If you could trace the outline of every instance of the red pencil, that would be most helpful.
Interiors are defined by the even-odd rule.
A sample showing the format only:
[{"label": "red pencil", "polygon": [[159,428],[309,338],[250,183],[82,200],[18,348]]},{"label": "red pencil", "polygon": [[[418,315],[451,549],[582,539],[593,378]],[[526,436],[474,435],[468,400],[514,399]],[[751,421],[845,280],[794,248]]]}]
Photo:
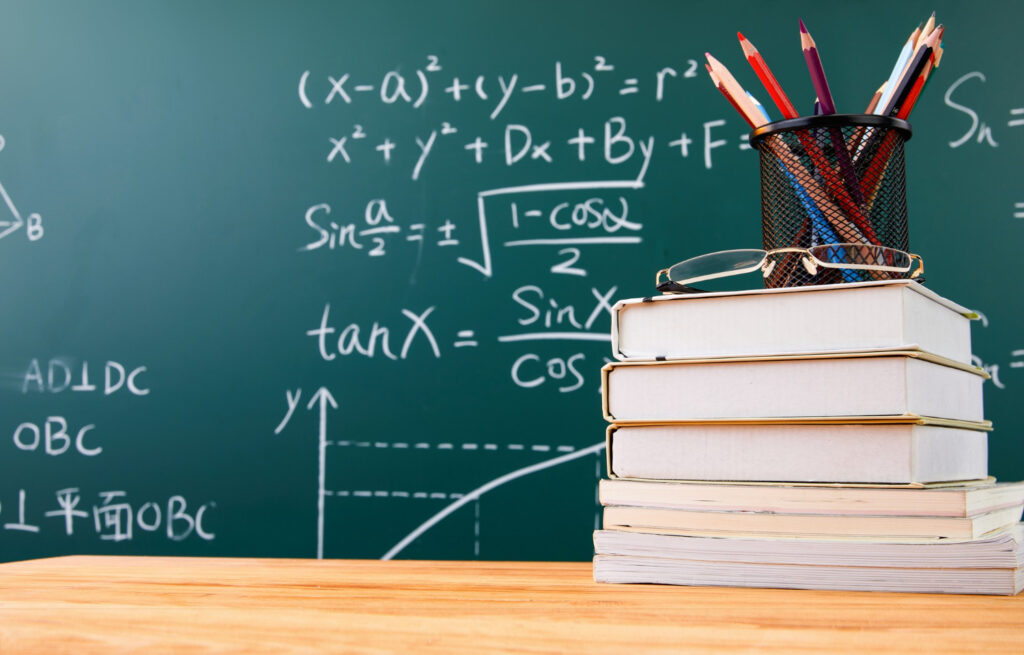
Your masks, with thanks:
[{"label": "red pencil", "polygon": [[745,56],[785,119],[797,118],[799,114],[785,93],[755,46],[738,31],[738,37]]},{"label": "red pencil", "polygon": [[906,119],[912,110],[931,72],[937,67],[941,52],[939,46],[944,30],[944,26],[938,26],[932,36],[926,42],[926,44],[934,44],[930,57],[919,77],[915,81],[905,100],[899,108],[897,114],[897,118]]}]

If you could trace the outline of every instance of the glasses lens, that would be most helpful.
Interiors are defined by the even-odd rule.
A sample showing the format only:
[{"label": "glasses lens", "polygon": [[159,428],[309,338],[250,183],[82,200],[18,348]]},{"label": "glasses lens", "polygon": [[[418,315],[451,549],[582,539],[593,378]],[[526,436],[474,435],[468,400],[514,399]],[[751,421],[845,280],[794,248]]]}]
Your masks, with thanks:
[{"label": "glasses lens", "polygon": [[765,250],[755,249],[738,249],[707,254],[683,261],[671,267],[668,271],[668,279],[680,283],[693,282],[756,270],[762,263],[766,254]]},{"label": "glasses lens", "polygon": [[831,244],[813,247],[808,250],[813,257],[824,264],[844,264],[851,268],[900,272],[909,270],[911,263],[910,255],[906,252],[891,248],[866,244],[844,243],[846,244]]}]

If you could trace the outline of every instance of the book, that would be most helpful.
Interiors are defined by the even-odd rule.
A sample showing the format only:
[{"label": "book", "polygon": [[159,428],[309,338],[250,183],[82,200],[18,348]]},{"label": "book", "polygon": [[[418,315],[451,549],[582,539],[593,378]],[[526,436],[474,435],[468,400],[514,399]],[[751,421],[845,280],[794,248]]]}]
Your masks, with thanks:
[{"label": "book", "polygon": [[739,359],[632,363],[611,363],[602,368],[603,399],[605,418],[614,423],[778,418],[799,419],[872,416],[904,417],[914,416],[983,422],[982,385],[987,376],[983,370],[919,352],[904,351],[896,353],[869,353]]},{"label": "book", "polygon": [[930,488],[902,488],[792,485],[776,484],[715,484],[617,479],[602,479],[599,483],[599,500],[602,505],[640,506],[676,509],[846,515],[885,515],[970,517],[993,510],[1024,504],[1024,482],[998,483],[990,482]]},{"label": "book", "polygon": [[1020,521],[1024,506],[1019,506],[995,510],[972,517],[875,516],[791,514],[752,512],[699,511],[643,507],[609,506],[604,508],[604,528],[609,529],[633,529],[646,532],[727,536],[734,535],[765,535],[802,537],[811,536],[837,538],[868,538],[879,541],[912,539],[933,540],[948,538],[976,539],[996,530],[1005,528]]},{"label": "book", "polygon": [[924,543],[886,543],[846,540],[805,540],[762,538],[724,538],[672,535],[629,531],[599,530],[594,532],[595,554],[746,563],[851,566],[892,568],[1016,568],[1024,565],[1024,525],[1019,524],[977,540],[943,540]]},{"label": "book", "polygon": [[735,562],[705,561],[610,555],[596,555],[593,560],[594,581],[608,583],[642,583],[711,586],[896,592],[1013,595],[1024,589],[1024,568],[890,568],[875,566],[815,566]]},{"label": "book", "polygon": [[607,434],[607,465],[610,477],[667,480],[760,481],[777,482],[891,484],[918,484],[983,479],[987,477],[988,439],[984,424],[969,424],[973,429],[914,423],[776,424],[681,423],[658,425],[610,425]]},{"label": "book", "polygon": [[678,294],[620,301],[613,306],[612,347],[614,358],[625,361],[661,360],[883,350],[917,350],[935,354],[968,365],[971,361],[970,321],[978,315],[915,282],[905,280],[699,294]]}]

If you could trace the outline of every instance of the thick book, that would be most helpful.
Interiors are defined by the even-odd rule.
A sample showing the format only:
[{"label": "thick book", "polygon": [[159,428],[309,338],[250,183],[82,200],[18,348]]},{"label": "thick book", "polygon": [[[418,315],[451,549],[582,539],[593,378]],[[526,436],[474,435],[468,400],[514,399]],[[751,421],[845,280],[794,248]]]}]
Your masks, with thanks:
[{"label": "thick book", "polygon": [[956,427],[918,423],[867,423],[833,424],[789,423],[689,423],[610,426],[607,432],[607,466],[610,477],[664,480],[753,482],[847,483],[919,485],[929,483],[986,479],[988,472],[988,436],[985,424],[960,424]]},{"label": "thick book", "polygon": [[594,581],[605,583],[638,583],[709,586],[864,591],[882,591],[912,593],[937,593],[1014,595],[1024,589],[1024,568],[938,568],[858,566],[799,565],[709,561],[609,555],[598,555],[593,558]]},{"label": "thick book", "polygon": [[699,511],[642,507],[606,506],[603,515],[604,529],[621,529],[670,534],[686,534],[706,536],[737,536],[746,535],[872,539],[879,541],[959,539],[976,539],[1019,522],[1022,514],[1022,506],[1001,509],[970,517],[883,516],[785,514],[758,512]]},{"label": "thick book", "polygon": [[629,531],[597,530],[593,535],[595,554],[727,562],[838,566],[929,568],[1016,568],[1024,565],[1024,524],[1018,524],[978,540],[944,540],[925,543],[884,543],[868,541],[725,538],[673,535]]},{"label": "thick book", "polygon": [[908,280],[699,294],[677,294],[619,301],[613,308],[612,333],[613,355],[620,360],[680,359],[875,350],[922,350],[966,364],[971,363],[970,320],[978,316],[964,307],[943,298],[918,283]]},{"label": "thick book", "polygon": [[1002,483],[990,482],[930,488],[902,488],[758,484],[720,484],[620,479],[602,479],[599,484],[599,499],[602,505],[642,506],[672,509],[849,515],[871,515],[972,517],[990,511],[1024,504],[1024,482]]},{"label": "thick book", "polygon": [[611,363],[602,368],[604,415],[608,421],[616,423],[770,419],[801,419],[869,416],[890,417],[930,417],[977,422],[983,421],[982,387],[987,375],[980,369],[915,351],[892,353],[860,353],[856,354],[640,363]]}]

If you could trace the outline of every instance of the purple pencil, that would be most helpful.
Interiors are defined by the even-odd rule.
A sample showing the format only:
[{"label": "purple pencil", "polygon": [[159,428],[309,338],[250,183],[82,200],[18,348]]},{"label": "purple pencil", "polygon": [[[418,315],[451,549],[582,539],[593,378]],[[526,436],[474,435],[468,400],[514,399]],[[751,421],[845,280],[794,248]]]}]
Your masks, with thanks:
[{"label": "purple pencil", "polygon": [[822,108],[822,113],[827,115],[836,113],[836,109],[825,75],[815,42],[807,30],[801,18],[799,22],[801,37],[801,45],[815,90]]}]

